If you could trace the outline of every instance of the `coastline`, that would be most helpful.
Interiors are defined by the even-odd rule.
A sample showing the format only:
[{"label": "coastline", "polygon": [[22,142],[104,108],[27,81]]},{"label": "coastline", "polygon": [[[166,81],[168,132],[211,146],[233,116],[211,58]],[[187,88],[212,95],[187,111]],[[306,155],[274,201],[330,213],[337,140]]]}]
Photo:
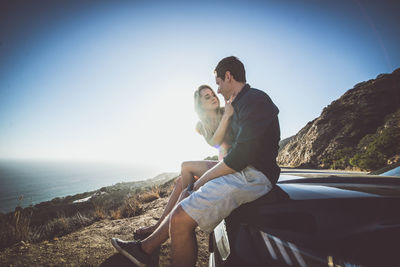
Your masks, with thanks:
[{"label": "coastline", "polygon": [[26,207],[33,206],[43,202],[50,201],[55,198],[60,198],[82,193],[92,191],[121,182],[139,181],[153,177],[162,172],[153,167],[123,163],[102,162],[86,161],[71,161],[65,160],[61,161],[18,159],[0,159],[0,213],[6,213],[14,211],[16,206]]},{"label": "coastline", "polygon": [[[69,233],[42,240],[37,242],[27,241],[21,241],[11,246],[0,250],[0,265],[9,266],[117,266],[132,266],[132,263],[126,258],[115,250],[110,241],[111,237],[116,237],[126,240],[132,239],[134,230],[140,227],[147,226],[155,223],[161,215],[165,206],[168,201],[169,190],[173,184],[173,179],[169,179],[164,183],[160,183],[160,197],[155,199],[149,198],[141,204],[141,214],[124,218],[115,219],[111,217],[100,219],[88,225],[80,227]],[[208,265],[208,235],[203,232],[199,229],[196,229],[198,244],[198,261],[196,266],[204,267]],[[161,246],[159,254],[159,266],[171,266],[171,243],[168,241]],[[119,186],[125,187],[128,185],[118,185]],[[166,194],[162,194],[163,190]]]},{"label": "coastline", "polygon": [[23,240],[27,240],[30,242],[39,242],[61,236],[73,232],[82,227],[85,227],[105,218],[116,219],[127,218],[139,215],[143,213],[143,204],[147,203],[159,198],[165,197],[169,194],[173,180],[179,173],[163,173],[153,178],[141,181],[127,182],[123,182],[101,188],[91,191],[63,197],[57,197],[49,201],[45,201],[25,208],[18,207],[13,211],[5,214],[0,212],[0,249],[6,248]]}]

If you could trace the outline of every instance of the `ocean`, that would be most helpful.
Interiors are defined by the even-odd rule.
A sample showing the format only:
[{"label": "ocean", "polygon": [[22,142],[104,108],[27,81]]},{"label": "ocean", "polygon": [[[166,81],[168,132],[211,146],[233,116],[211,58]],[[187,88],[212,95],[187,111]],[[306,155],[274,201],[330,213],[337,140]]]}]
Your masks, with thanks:
[{"label": "ocean", "polygon": [[127,165],[106,163],[84,162],[64,162],[24,160],[0,160],[0,212],[5,213],[12,211],[18,206],[26,207],[32,205],[58,197],[62,197],[99,189],[105,186],[109,186],[121,182],[129,182],[149,179],[154,177],[163,171],[153,169],[148,167]]}]

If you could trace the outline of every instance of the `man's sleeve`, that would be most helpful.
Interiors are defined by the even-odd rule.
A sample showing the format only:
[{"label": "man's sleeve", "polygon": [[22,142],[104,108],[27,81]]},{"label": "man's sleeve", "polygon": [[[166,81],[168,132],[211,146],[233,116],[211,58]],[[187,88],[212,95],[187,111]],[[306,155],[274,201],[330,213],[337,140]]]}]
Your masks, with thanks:
[{"label": "man's sleeve", "polygon": [[235,142],[227,156],[224,159],[225,164],[236,171],[240,171],[249,165],[250,165],[258,158],[263,147],[263,139],[266,131],[271,124],[276,118],[279,111],[278,109],[267,95],[263,96],[259,96],[253,99],[239,110],[239,130]]}]

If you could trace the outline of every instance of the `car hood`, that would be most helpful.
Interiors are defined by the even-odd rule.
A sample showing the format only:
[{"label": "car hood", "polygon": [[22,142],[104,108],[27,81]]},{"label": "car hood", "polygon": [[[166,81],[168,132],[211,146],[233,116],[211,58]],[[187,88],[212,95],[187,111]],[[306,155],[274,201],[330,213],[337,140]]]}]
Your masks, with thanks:
[{"label": "car hood", "polygon": [[277,186],[289,195],[289,199],[297,200],[339,198],[365,198],[388,197],[400,197],[400,179],[391,177],[373,176],[363,175],[365,176],[322,176],[310,178],[304,178],[299,176],[281,175],[278,181]]}]

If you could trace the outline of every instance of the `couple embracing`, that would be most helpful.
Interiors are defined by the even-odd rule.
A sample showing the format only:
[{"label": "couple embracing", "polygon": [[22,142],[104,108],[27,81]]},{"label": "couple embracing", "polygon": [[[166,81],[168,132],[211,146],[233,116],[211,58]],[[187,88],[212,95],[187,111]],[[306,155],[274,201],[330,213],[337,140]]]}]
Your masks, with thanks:
[{"label": "couple embracing", "polygon": [[169,238],[171,238],[172,261],[173,266],[195,266],[197,258],[197,245],[195,229],[198,225],[206,233],[212,232],[215,227],[235,209],[241,205],[255,200],[269,192],[277,181],[280,173],[280,169],[276,162],[280,132],[278,117],[278,109],[267,94],[260,90],[252,88],[246,82],[245,69],[243,63],[235,57],[231,56],[223,59],[218,63],[214,71],[218,92],[225,98],[225,107],[221,109],[219,101],[211,87],[204,85],[199,87],[195,92],[194,98],[196,111],[200,119],[195,129],[204,137],[208,144],[219,148],[219,161],[199,161],[183,162],[181,174],[175,182],[175,186],[168,203],[161,217],[155,225],[136,230],[136,235],[148,236],[141,241],[123,241],[113,237],[111,242],[117,250],[139,266],[145,266],[150,260],[150,254],[158,248]]}]

